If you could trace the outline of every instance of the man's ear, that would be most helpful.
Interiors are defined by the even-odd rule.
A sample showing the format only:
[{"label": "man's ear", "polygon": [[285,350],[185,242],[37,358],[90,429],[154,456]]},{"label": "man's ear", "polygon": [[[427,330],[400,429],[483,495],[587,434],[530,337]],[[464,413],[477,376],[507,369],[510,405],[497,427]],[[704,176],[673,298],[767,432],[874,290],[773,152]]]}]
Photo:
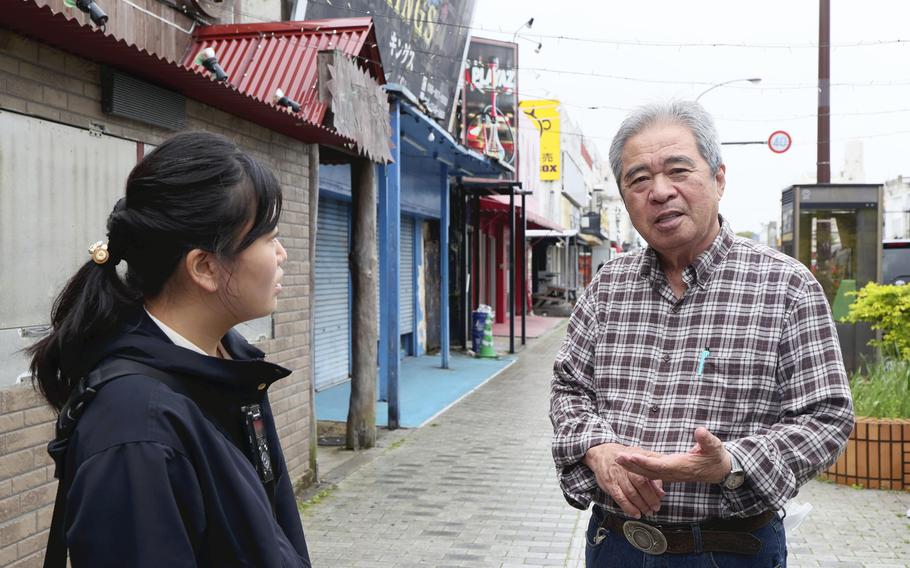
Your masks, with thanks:
[{"label": "man's ear", "polygon": [[718,199],[720,199],[724,192],[726,182],[725,177],[725,164],[720,164],[716,173],[715,177],[717,192]]},{"label": "man's ear", "polygon": [[185,256],[184,265],[189,282],[206,292],[213,293],[218,291],[219,287],[219,281],[220,267],[212,253],[199,249],[193,249]]}]

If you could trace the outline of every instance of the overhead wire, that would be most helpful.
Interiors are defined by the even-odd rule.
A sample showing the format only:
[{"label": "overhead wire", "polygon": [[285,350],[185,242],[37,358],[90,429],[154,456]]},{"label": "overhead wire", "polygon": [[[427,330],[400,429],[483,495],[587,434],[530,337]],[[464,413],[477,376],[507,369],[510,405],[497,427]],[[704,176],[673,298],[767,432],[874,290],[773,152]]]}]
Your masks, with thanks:
[{"label": "overhead wire", "polygon": [[[785,48],[817,47],[817,44],[728,44],[720,42],[704,43],[624,42],[591,38],[583,38],[561,35],[548,36],[534,33],[534,37],[544,37],[601,43],[656,47],[740,47]],[[687,86],[697,86],[714,85],[709,81],[692,81],[655,79],[561,69],[519,66],[516,70],[600,78],[620,81]],[[817,118],[816,113],[783,117],[752,118],[716,116],[717,120],[760,123],[769,122],[783,122]],[[809,89],[817,89],[817,83],[791,84],[764,84],[760,87],[731,85],[728,87],[763,91]],[[843,82],[831,83],[831,87],[890,87],[910,85],[910,79],[900,79],[886,82]],[[308,0],[312,3],[372,17],[399,20],[400,16],[375,13],[315,0]],[[832,117],[872,116],[910,112],[910,108],[876,111],[864,111],[840,113],[831,113]],[[560,104],[585,110],[609,110],[628,112],[635,108],[606,105],[582,105],[560,99]],[[910,43],[910,40],[896,39],[870,42],[831,43],[831,47],[853,47]],[[412,19],[417,21],[462,29],[508,34],[504,31],[427,19]],[[437,58],[447,59],[460,63],[463,59],[434,51],[412,48],[414,52]],[[882,137],[903,134],[910,131],[891,132],[849,137],[844,140]],[[592,139],[612,139],[604,136],[589,135],[579,132],[562,132],[566,135]],[[248,18],[262,22],[271,21],[239,9],[240,14]],[[351,56],[365,63],[382,64],[380,60],[362,56]],[[523,93],[523,96],[545,99],[553,97]],[[444,79],[431,73],[423,73],[427,78]],[[318,47],[299,45],[295,49],[316,49]],[[513,70],[517,68],[500,66],[500,69]]]}]

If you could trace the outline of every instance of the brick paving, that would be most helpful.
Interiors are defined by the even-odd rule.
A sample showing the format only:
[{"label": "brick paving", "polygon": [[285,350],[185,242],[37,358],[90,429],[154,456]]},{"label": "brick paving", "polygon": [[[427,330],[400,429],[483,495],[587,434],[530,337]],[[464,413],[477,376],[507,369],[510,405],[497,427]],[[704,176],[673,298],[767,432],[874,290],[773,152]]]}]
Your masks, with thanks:
[{"label": "brick paving", "polygon": [[[565,329],[564,325],[528,344],[517,363],[422,429],[383,438],[384,446],[370,451],[372,457],[305,506],[302,516],[315,568],[524,567],[583,567],[584,531],[589,514],[569,508],[558,489],[549,450],[551,428],[547,415],[550,368]],[[910,504],[910,493],[866,491],[812,481],[798,498],[812,503],[815,509],[805,523],[789,537],[791,567],[910,567],[910,520],[904,516]]]}]

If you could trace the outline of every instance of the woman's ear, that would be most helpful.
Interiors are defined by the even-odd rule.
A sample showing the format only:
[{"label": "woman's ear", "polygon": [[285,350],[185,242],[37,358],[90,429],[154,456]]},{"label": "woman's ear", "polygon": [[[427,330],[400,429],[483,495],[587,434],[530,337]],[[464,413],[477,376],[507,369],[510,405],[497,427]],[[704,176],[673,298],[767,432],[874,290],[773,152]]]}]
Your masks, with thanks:
[{"label": "woman's ear", "polygon": [[193,249],[185,256],[184,265],[189,282],[206,292],[213,293],[217,292],[219,288],[219,282],[220,266],[212,253],[199,249]]}]

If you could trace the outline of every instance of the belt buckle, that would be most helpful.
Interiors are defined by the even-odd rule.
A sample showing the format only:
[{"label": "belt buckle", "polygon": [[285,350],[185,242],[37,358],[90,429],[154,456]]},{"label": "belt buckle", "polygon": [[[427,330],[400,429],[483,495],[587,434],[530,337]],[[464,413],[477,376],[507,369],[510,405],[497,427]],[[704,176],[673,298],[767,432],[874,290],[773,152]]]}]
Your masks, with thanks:
[{"label": "belt buckle", "polygon": [[638,550],[649,555],[660,555],[666,552],[668,544],[665,536],[659,529],[645,523],[630,520],[623,523],[623,531],[624,535],[630,544]]}]

